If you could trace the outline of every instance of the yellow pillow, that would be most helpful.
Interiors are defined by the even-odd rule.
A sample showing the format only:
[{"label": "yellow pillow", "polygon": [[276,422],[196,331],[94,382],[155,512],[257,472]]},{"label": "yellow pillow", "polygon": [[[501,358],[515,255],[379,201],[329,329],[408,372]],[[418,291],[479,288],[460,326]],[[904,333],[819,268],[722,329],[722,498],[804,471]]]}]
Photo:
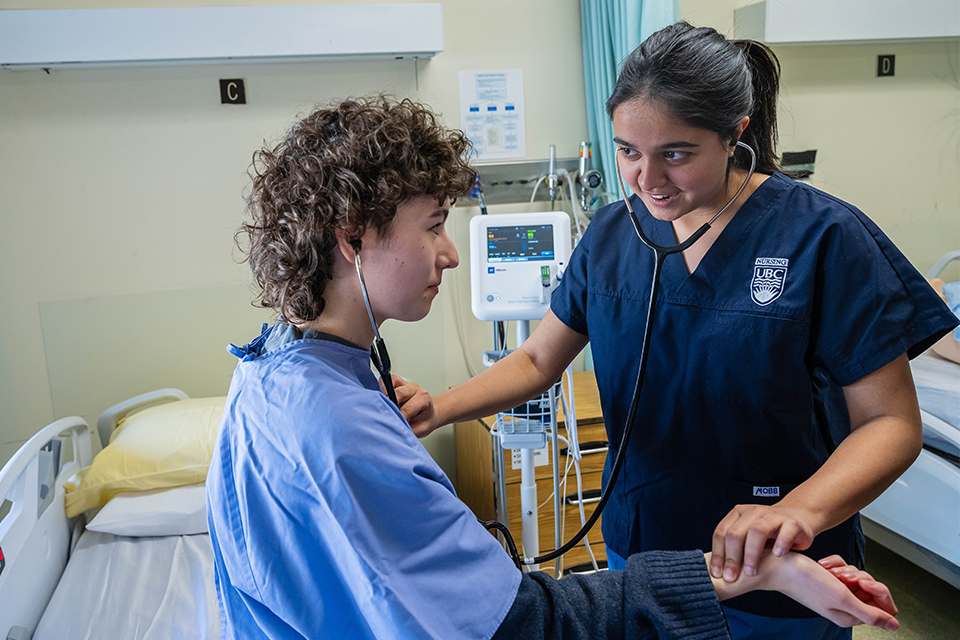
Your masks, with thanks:
[{"label": "yellow pillow", "polygon": [[125,419],[111,437],[111,442],[94,459],[92,464],[78,472],[76,479],[65,484],[65,510],[68,518],[92,508],[103,506],[118,493],[176,487],[205,482],[223,411],[226,397],[215,397],[183,400],[146,409]]}]

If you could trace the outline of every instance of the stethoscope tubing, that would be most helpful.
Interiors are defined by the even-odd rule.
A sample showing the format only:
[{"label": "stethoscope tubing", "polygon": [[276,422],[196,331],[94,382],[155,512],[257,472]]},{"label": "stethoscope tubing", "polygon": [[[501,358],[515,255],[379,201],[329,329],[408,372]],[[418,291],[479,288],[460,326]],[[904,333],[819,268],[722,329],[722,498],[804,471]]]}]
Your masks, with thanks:
[{"label": "stethoscope tubing", "polygon": [[399,409],[399,404],[392,380],[390,359],[384,342],[379,332],[373,313],[362,270],[360,255],[360,242],[353,242],[355,265],[362,293],[368,316],[374,331],[375,338],[374,343],[370,348],[371,358],[377,370],[388,397]]},{"label": "stethoscope tubing", "polygon": [[751,154],[751,165],[746,178],[738,190],[722,209],[684,241],[672,246],[660,246],[650,240],[643,231],[638,218],[630,203],[616,159],[617,176],[624,201],[638,236],[642,243],[654,252],[654,266],[637,375],[633,394],[625,422],[620,445],[609,477],[599,502],[588,520],[569,541],[554,551],[532,558],[524,558],[521,562],[525,565],[533,565],[553,560],[568,552],[589,532],[600,517],[611,495],[624,461],[624,453],[632,435],[633,427],[647,368],[647,363],[662,269],[666,257],[684,251],[690,247],[710,229],[713,222],[739,198],[754,175],[756,164],[756,154],[749,146],[738,140],[735,145],[745,148]]}]

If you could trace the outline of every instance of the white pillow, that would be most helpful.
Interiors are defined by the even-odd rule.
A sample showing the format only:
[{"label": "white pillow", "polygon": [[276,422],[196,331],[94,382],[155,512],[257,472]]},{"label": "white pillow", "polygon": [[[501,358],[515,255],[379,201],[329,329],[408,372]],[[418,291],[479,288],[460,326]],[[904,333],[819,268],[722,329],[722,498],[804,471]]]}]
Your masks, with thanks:
[{"label": "white pillow", "polygon": [[205,483],[181,487],[124,493],[112,497],[87,526],[89,530],[125,536],[165,536],[207,533]]}]

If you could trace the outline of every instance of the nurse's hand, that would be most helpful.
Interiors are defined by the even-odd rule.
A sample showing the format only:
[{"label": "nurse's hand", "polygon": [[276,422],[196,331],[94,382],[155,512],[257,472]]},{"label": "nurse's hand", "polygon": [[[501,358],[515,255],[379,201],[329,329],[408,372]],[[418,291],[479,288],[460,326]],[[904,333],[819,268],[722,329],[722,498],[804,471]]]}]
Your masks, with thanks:
[{"label": "nurse's hand", "polygon": [[736,581],[742,569],[748,576],[756,575],[760,561],[769,542],[773,540],[773,556],[782,557],[791,549],[802,550],[809,548],[817,532],[810,522],[811,518],[805,511],[778,505],[737,505],[718,525],[713,535],[710,573],[715,578],[722,578],[728,582]]},{"label": "nurse's hand", "polygon": [[422,438],[437,428],[431,424],[435,417],[434,406],[432,396],[424,389],[415,383],[404,379],[396,375],[391,375],[401,412],[417,436]]},{"label": "nurse's hand", "polygon": [[818,563],[800,554],[789,553],[779,558],[767,552],[761,560],[758,574],[754,577],[744,575],[732,584],[714,578],[718,598],[722,600],[757,589],[780,591],[834,623],[844,627],[866,624],[889,630],[895,630],[900,626],[895,617],[897,610],[886,586],[873,580],[868,574],[848,565],[838,556],[832,556]]}]

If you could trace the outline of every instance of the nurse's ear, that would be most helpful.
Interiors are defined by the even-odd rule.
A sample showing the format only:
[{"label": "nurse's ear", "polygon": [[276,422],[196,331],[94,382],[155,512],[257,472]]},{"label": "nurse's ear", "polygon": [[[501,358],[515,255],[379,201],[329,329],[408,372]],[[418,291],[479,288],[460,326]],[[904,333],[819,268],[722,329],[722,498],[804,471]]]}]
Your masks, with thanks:
[{"label": "nurse's ear", "polygon": [[728,157],[732,157],[736,149],[736,145],[751,120],[747,115],[737,126],[734,131],[734,135],[729,142]]}]

